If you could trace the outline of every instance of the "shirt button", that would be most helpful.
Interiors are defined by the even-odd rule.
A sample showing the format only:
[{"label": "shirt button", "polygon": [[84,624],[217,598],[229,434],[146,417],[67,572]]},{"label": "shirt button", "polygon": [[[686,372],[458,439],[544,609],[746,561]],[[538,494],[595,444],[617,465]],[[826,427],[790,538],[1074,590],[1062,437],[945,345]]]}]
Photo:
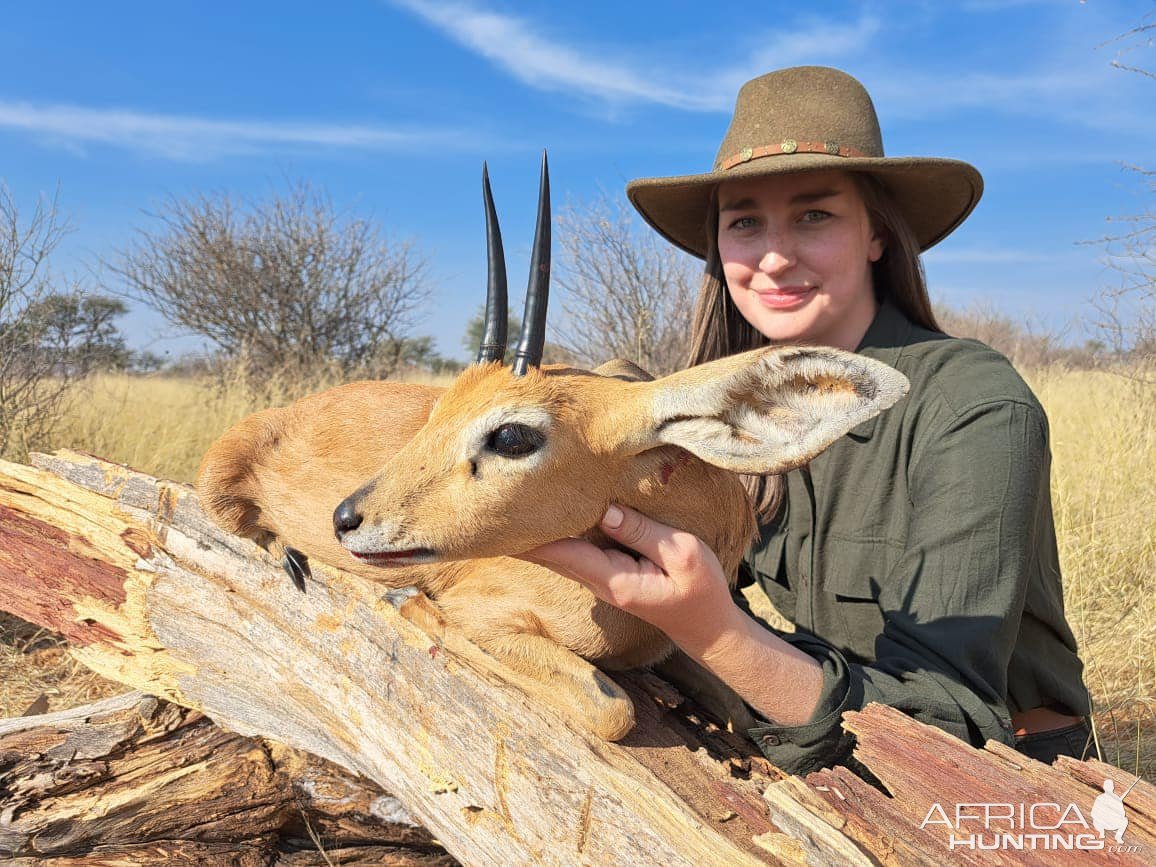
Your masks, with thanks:
[{"label": "shirt button", "polygon": [[768,734],[761,737],[761,741],[765,746],[772,747],[780,745],[781,741],[778,735]]}]

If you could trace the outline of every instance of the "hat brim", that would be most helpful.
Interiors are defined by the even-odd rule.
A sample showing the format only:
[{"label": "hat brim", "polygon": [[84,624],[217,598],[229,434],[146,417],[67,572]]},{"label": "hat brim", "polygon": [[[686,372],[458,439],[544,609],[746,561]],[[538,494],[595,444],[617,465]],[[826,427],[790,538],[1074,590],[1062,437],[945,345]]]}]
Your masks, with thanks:
[{"label": "hat brim", "polygon": [[724,180],[827,169],[870,172],[882,180],[913,231],[921,251],[925,251],[951,233],[974,209],[982,194],[983,182],[979,171],[966,162],[951,159],[914,157],[882,158],[866,157],[852,158],[806,153],[755,159],[726,170],[697,175],[637,179],[628,183],[626,190],[630,201],[652,227],[675,245],[699,258],[706,258],[705,227],[713,188]]}]

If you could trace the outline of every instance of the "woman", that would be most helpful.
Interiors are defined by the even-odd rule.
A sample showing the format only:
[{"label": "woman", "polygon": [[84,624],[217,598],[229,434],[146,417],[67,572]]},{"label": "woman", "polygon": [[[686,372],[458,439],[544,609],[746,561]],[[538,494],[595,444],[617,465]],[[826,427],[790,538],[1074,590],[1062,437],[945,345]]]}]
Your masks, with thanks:
[{"label": "woman", "polygon": [[757,582],[797,630],[784,635],[755,620],[731,594],[714,555],[697,539],[612,504],[602,523],[607,535],[642,555],[641,561],[576,540],[555,541],[530,555],[586,585],[598,596],[658,626],[686,652],[733,687],[762,721],[749,732],[772,763],[796,774],[848,760],[853,741],[840,727],[841,714],[875,700],[893,706],[979,746],[993,738],[1049,763],[1059,754],[1090,754],[1089,702],[1073,635],[1065,619],[1050,499],[1048,429],[1040,404],[1006,359],[979,343],[946,337],[935,324],[918,255],[958,226],[978,202],[983,182],[974,167],[956,160],[884,157],[874,106],[860,82],[832,68],[802,67],[767,74],[744,85],[712,173],[634,181],[626,188],[633,203],[660,234],[707,262],[696,312],[692,364],[775,342],[831,345],[870,356],[899,369],[912,382],[909,396],[785,478],[747,480],[759,513],[760,537],[748,556],[740,580]]}]

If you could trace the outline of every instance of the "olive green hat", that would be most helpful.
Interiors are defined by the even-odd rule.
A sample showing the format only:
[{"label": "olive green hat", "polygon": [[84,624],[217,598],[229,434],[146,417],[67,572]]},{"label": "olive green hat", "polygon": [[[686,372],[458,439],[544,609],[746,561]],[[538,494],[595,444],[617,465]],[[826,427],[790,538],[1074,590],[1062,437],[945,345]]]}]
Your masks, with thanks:
[{"label": "olive green hat", "polygon": [[626,187],[629,200],[655,229],[674,244],[702,259],[706,253],[705,230],[712,192],[722,180],[834,168],[871,173],[882,180],[916,236],[921,250],[926,250],[952,232],[974,208],[982,195],[983,181],[979,171],[968,163],[951,159],[916,157],[885,157],[877,116],[869,95],[861,83],[839,69],[807,66],[774,71],[749,81],[740,89],[732,121],[710,172],[705,174],[632,180]]}]

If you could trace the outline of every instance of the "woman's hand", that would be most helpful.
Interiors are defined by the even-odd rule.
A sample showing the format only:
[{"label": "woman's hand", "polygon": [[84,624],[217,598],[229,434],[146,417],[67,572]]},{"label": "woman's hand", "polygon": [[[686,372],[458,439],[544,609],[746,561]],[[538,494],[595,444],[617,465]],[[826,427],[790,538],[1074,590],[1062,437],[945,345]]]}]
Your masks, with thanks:
[{"label": "woman's hand", "polygon": [[610,538],[644,555],[639,561],[618,550],[603,550],[579,538],[555,541],[523,553],[520,558],[542,565],[581,583],[601,599],[656,626],[691,657],[708,668],[762,715],[787,726],[807,722],[817,708],[824,680],[818,662],[748,617],[735,605],[719,561],[711,549],[693,534],[671,528],[627,507],[611,505],[600,526]]},{"label": "woman's hand", "polygon": [[642,554],[638,561],[620,550],[603,550],[584,540],[565,538],[525,552],[521,558],[546,566],[588,587],[597,597],[656,626],[691,655],[700,658],[715,642],[737,627],[742,615],[732,599],[726,577],[714,552],[695,535],[661,524],[630,508],[611,505],[601,521],[602,530],[612,539]]}]

